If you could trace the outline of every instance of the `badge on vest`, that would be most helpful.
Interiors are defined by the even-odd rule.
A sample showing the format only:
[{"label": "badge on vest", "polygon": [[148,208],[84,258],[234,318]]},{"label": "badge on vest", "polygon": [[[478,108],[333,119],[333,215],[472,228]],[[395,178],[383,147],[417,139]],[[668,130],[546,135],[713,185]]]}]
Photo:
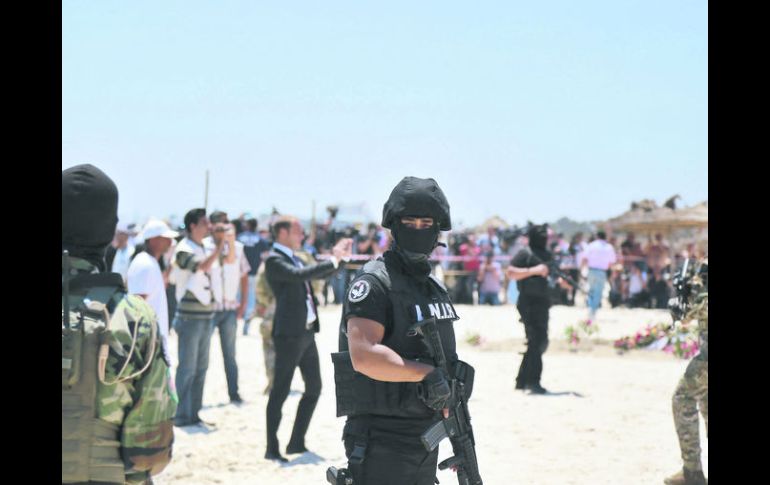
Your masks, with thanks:
[{"label": "badge on vest", "polygon": [[368,282],[364,280],[359,280],[351,286],[348,297],[350,302],[355,303],[361,301],[367,297],[370,291],[370,286]]},{"label": "badge on vest", "polygon": [[[451,304],[440,302],[429,304],[428,305],[430,316],[440,320],[450,319],[455,320],[459,319],[452,308]],[[417,321],[421,321],[424,319],[422,310],[419,304],[415,305]]]}]

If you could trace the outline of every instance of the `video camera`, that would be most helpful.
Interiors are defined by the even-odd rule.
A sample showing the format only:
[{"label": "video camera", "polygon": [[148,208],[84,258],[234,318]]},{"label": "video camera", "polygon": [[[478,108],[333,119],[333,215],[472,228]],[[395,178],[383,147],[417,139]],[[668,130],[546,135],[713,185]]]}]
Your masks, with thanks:
[{"label": "video camera", "polygon": [[502,241],[508,245],[514,244],[517,239],[522,236],[527,234],[528,228],[524,227],[525,228],[512,227],[514,228],[502,229],[499,232],[499,236]]}]

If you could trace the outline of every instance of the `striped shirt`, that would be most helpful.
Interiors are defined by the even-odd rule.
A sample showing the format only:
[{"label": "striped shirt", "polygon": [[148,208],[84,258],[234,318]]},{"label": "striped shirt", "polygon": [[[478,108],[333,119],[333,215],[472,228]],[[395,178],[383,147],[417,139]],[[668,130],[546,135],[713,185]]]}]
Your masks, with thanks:
[{"label": "striped shirt", "polygon": [[[177,317],[182,319],[209,320],[213,317],[214,307],[213,299],[206,305],[200,302],[192,292],[187,290],[177,304]],[[196,272],[199,264],[210,254],[209,250],[187,238],[188,247],[194,248],[195,252],[193,253],[178,247],[175,256],[175,263],[179,270],[192,273]]]}]

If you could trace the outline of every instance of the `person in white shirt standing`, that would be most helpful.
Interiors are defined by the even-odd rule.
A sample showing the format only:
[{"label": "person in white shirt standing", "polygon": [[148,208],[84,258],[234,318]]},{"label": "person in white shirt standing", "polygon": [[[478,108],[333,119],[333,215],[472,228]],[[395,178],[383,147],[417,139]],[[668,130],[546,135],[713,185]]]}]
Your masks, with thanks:
[{"label": "person in white shirt standing", "polygon": [[589,289],[587,301],[589,309],[589,322],[594,319],[597,311],[601,304],[602,295],[607,278],[607,272],[610,266],[616,262],[617,258],[615,250],[612,245],[606,241],[606,233],[601,230],[597,232],[597,239],[589,244],[580,256],[580,261],[581,267],[588,267],[588,279]]},{"label": "person in white shirt standing", "polygon": [[119,223],[116,229],[116,234],[112,245],[105,254],[105,258],[112,272],[121,274],[125,284],[127,277],[127,272],[130,262],[135,250],[135,246],[130,239],[131,231],[128,225],[124,223]]},{"label": "person in white shirt standing", "polygon": [[160,265],[159,260],[169,248],[178,233],[172,230],[162,221],[155,219],[151,219],[145,224],[140,237],[144,240],[145,250],[136,255],[129,265],[127,272],[127,284],[129,293],[138,295],[145,299],[155,312],[157,316],[161,338],[162,351],[170,369],[172,362],[168,344],[169,324],[168,304],[165,284]]},{"label": "person in white shirt standing", "polygon": [[[224,243],[223,250],[213,264],[210,271],[211,281],[211,289],[214,301],[214,314],[212,330],[218,327],[230,402],[237,404],[244,403],[238,392],[238,369],[235,356],[236,350],[237,320],[243,318],[248,302],[248,274],[251,269],[244,252],[244,245],[236,240],[235,231],[225,212],[215,211],[208,217],[213,226],[212,237],[204,239],[204,245],[212,249],[218,244]],[[240,301],[237,299],[240,287]]]}]

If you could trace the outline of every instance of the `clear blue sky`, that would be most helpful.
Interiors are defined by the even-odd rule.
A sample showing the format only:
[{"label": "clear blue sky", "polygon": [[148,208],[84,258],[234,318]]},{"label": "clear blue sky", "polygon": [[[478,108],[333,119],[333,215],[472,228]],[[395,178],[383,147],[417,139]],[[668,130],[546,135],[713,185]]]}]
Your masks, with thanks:
[{"label": "clear blue sky", "polygon": [[320,216],[328,203],[365,203],[375,218],[394,185],[405,175],[435,178],[448,196],[454,221],[471,226],[496,213],[510,222],[603,219],[625,211],[633,199],[652,198],[660,202],[678,192],[689,205],[708,199],[708,10],[706,1],[625,0],[524,2],[418,2],[94,1],[70,1],[62,3],[62,169],[86,161],[100,167],[117,182],[120,192],[119,217],[142,222],[146,216],[181,216],[190,208],[203,205],[205,169],[210,170],[209,208],[227,209],[232,217],[243,211],[262,213],[273,207],[308,218],[315,198]]}]

